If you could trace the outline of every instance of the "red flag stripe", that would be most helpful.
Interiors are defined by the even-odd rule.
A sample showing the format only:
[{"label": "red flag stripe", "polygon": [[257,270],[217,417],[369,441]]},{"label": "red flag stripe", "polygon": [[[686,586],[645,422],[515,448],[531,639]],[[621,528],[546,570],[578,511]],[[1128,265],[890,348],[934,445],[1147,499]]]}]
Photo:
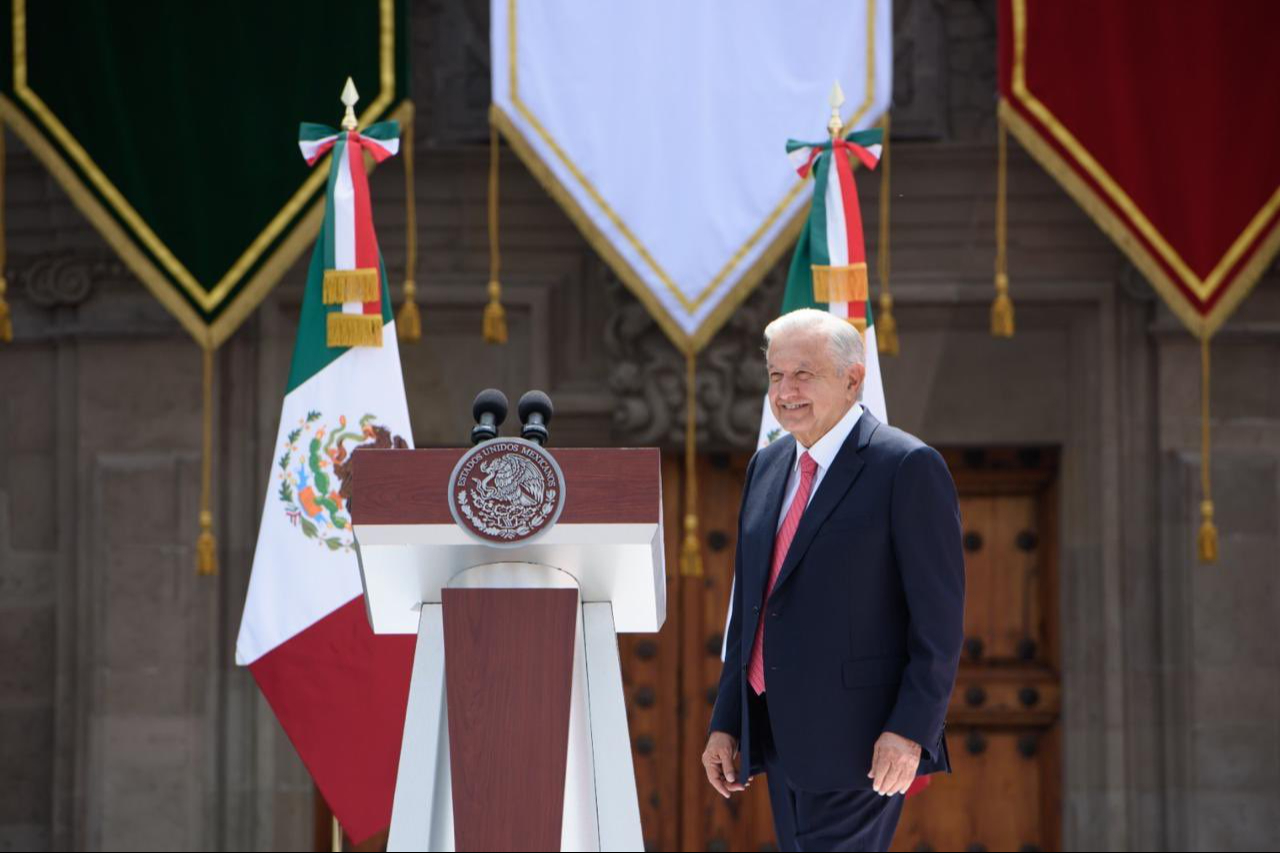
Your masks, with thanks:
[{"label": "red flag stripe", "polygon": [[383,286],[376,235],[373,226],[368,178],[364,168],[362,151],[367,147],[357,133],[352,131],[348,133],[348,161],[354,192],[355,259],[357,268],[374,268],[379,276],[379,295],[377,299],[363,304],[363,314],[381,314],[381,295]]}]

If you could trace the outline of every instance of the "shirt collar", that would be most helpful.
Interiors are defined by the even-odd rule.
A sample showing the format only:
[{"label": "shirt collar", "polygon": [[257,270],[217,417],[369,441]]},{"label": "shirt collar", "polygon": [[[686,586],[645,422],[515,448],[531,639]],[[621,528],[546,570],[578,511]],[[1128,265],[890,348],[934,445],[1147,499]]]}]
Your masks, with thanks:
[{"label": "shirt collar", "polygon": [[837,423],[811,447],[805,448],[797,439],[795,457],[793,461],[793,468],[798,467],[800,455],[807,451],[822,470],[829,468],[845,441],[853,430],[863,411],[863,406],[857,401]]}]

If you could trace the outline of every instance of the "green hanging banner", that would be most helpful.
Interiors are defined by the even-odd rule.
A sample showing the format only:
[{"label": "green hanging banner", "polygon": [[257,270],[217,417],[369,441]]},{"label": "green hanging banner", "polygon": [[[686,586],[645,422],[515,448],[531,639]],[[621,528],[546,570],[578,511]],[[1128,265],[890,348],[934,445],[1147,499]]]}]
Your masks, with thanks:
[{"label": "green hanging banner", "polygon": [[127,265],[205,349],[215,348],[231,335],[315,237],[322,218],[325,168],[308,169],[294,144],[300,119],[342,115],[337,96],[349,75],[362,95],[358,113],[361,128],[385,118],[408,119],[408,0],[314,0],[305,5],[236,1],[208,4],[9,0],[9,13],[0,24],[0,117],[42,162]]}]

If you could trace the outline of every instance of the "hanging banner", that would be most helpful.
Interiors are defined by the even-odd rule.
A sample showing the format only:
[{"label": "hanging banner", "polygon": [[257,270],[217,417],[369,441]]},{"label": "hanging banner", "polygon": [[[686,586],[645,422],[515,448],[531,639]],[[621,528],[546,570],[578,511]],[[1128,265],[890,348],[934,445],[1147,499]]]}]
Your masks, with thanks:
[{"label": "hanging banner", "polygon": [[837,80],[847,96],[841,115],[848,130],[865,129],[878,121],[891,102],[892,26],[890,0],[864,0],[839,6],[806,0],[784,4],[751,2],[726,7],[661,0],[643,3],[583,3],[572,0],[491,0],[492,118],[509,143],[680,349],[697,352],[795,241],[813,186],[789,167],[779,141],[803,132],[821,138],[829,115],[828,94]]},{"label": "hanging banner", "polygon": [[11,0],[0,27],[0,116],[39,159],[127,265],[203,347],[218,347],[244,320],[315,236],[323,214],[325,168],[308,169],[291,143],[301,116],[340,116],[337,95],[349,75],[362,94],[361,128],[384,118],[408,115],[408,4],[402,0],[355,3],[325,0],[299,5],[266,3],[172,4]]},{"label": "hanging banner", "polygon": [[1000,117],[1021,143],[1119,246],[1189,329],[1199,337],[1210,337],[1245,297],[1280,249],[1280,110],[1276,110],[1274,81],[1280,78],[1280,54],[1273,45],[1280,22],[1280,6],[1262,0],[1180,5],[1154,17],[1150,5],[1087,0],[1067,4],[1000,0]]}]

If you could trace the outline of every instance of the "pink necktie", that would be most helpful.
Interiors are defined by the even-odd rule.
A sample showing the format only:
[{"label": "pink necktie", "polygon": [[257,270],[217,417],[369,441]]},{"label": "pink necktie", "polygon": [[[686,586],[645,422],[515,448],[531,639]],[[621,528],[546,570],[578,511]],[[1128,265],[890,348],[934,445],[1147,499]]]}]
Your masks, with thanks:
[{"label": "pink necktie", "polygon": [[[764,599],[767,604],[807,504],[818,465],[806,451],[799,458],[801,475],[799,486],[775,539],[770,572]],[[748,681],[757,694],[765,692],[765,679],[763,661],[763,638],[766,613],[762,610],[758,621],[748,666]]]}]

